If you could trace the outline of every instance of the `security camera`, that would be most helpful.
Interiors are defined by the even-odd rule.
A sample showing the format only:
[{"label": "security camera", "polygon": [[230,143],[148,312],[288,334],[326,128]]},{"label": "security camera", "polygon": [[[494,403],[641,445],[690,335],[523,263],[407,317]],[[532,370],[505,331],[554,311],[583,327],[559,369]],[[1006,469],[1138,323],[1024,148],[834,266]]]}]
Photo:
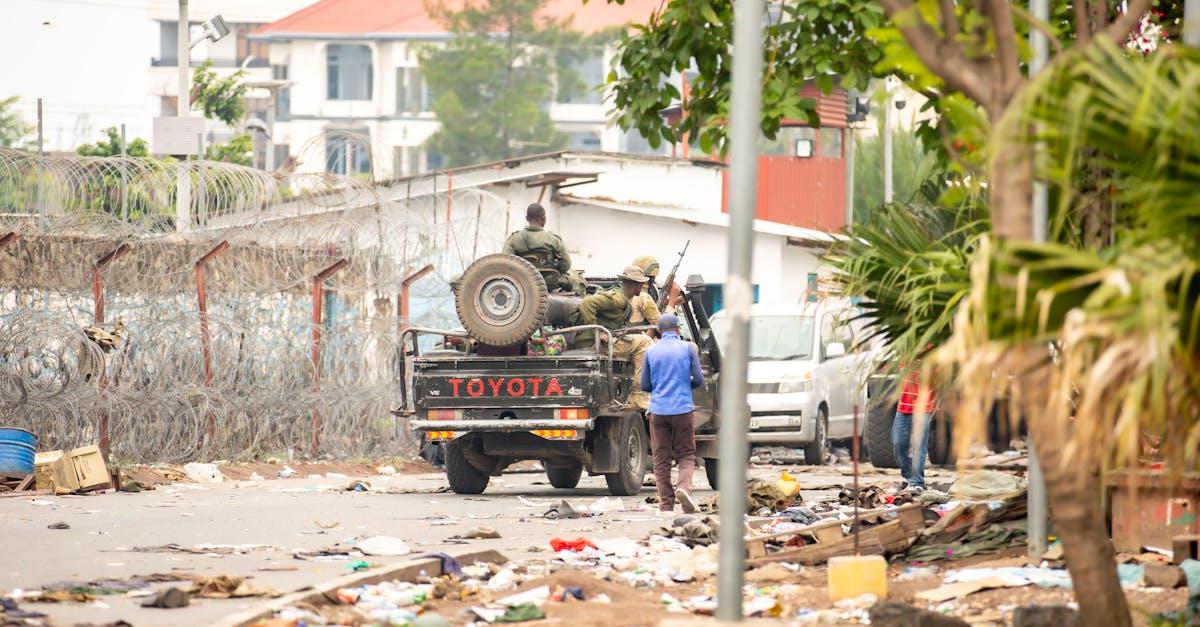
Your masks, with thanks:
[{"label": "security camera", "polygon": [[905,108],[906,104],[906,101],[902,100],[896,100],[894,104],[897,110],[901,110]]}]

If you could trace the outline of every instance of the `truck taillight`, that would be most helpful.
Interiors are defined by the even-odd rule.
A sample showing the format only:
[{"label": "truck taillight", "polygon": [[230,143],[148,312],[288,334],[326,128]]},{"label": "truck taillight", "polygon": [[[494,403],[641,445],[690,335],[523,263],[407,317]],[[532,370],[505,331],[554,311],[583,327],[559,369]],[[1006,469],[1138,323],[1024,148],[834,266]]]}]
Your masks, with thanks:
[{"label": "truck taillight", "polygon": [[451,440],[457,438],[460,432],[450,431],[431,431],[426,433],[430,442]]},{"label": "truck taillight", "polygon": [[562,420],[585,420],[589,418],[589,410],[586,408],[561,408],[556,410],[556,418]]},{"label": "truck taillight", "polygon": [[462,410],[446,409],[431,409],[427,411],[427,419],[436,421],[441,420],[458,420],[462,418]]}]

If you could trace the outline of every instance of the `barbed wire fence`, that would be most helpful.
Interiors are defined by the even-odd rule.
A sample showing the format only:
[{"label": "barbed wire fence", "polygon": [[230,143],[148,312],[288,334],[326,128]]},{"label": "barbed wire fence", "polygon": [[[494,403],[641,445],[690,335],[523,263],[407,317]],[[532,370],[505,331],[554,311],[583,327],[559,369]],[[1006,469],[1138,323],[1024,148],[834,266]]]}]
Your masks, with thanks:
[{"label": "barbed wire fence", "polygon": [[[29,429],[40,437],[39,449],[59,449],[100,442],[119,460],[136,462],[258,458],[288,454],[332,458],[415,454],[419,440],[389,411],[397,407],[402,355],[398,331],[407,323],[457,328],[447,282],[477,256],[498,250],[508,224],[505,200],[476,188],[414,195],[352,176],[302,173],[283,176],[225,163],[201,161],[170,162],[133,158],[44,157],[0,148],[0,425]],[[189,224],[175,228],[180,184],[189,187]],[[433,275],[405,287],[407,278],[432,265]],[[405,312],[401,292],[411,294]]]}]

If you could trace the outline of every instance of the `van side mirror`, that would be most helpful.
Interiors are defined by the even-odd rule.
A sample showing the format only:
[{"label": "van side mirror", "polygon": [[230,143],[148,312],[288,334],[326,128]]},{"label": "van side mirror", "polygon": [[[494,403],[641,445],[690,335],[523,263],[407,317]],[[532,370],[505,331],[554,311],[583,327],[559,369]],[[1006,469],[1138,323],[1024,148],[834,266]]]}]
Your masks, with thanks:
[{"label": "van side mirror", "polygon": [[826,345],[825,354],[827,359],[842,357],[846,355],[846,348],[844,344],[840,342],[833,342]]}]

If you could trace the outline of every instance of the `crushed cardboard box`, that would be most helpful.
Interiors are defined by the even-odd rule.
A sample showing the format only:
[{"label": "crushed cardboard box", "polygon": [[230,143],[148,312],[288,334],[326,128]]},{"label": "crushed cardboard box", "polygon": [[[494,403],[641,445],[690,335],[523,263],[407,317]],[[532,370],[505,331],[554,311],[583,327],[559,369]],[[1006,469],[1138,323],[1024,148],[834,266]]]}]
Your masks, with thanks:
[{"label": "crushed cardboard box", "polygon": [[35,477],[37,489],[53,490],[58,493],[69,493],[107,488],[111,486],[111,478],[102,454],[97,446],[93,445],[65,451],[54,451],[39,453],[35,456]]}]

